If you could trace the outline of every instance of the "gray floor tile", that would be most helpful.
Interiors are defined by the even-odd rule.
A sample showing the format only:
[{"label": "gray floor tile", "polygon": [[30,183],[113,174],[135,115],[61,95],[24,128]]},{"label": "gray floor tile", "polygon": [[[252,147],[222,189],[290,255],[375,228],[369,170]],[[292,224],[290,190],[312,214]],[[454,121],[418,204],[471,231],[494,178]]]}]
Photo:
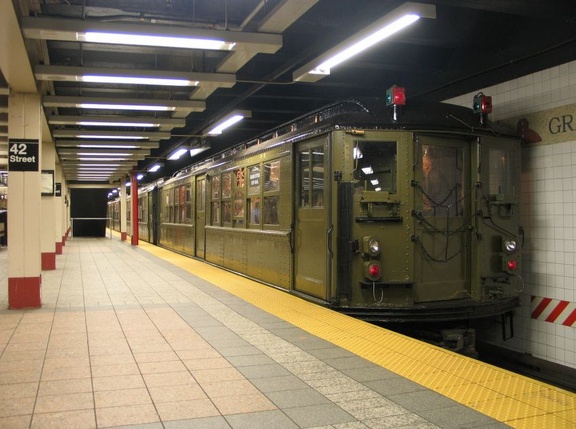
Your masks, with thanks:
[{"label": "gray floor tile", "polygon": [[356,419],[336,405],[334,404],[320,404],[300,407],[284,409],[284,412],[301,427],[306,428],[317,426],[337,424],[356,421]]},{"label": "gray floor tile", "polygon": [[233,429],[255,429],[259,428],[282,429],[296,429],[299,427],[281,411],[268,411],[264,412],[243,414],[239,414],[226,416],[227,421],[231,425]]}]

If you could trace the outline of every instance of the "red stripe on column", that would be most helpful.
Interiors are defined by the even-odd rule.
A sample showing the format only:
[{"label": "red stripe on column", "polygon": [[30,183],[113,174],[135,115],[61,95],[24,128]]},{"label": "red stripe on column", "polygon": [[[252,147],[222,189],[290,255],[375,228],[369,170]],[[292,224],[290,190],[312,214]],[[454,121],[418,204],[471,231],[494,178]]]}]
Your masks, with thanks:
[{"label": "red stripe on column", "polygon": [[531,317],[535,319],[537,319],[540,315],[545,309],[552,300],[549,298],[543,298],[539,305],[533,310]]},{"label": "red stripe on column", "polygon": [[568,326],[572,326],[576,321],[576,309],[572,311],[572,312],[566,319],[563,323],[562,321],[562,325]]},{"label": "red stripe on column", "polygon": [[559,303],[549,315],[545,320],[548,322],[554,322],[556,319],[561,313],[569,304],[569,302],[567,301],[560,301]]}]

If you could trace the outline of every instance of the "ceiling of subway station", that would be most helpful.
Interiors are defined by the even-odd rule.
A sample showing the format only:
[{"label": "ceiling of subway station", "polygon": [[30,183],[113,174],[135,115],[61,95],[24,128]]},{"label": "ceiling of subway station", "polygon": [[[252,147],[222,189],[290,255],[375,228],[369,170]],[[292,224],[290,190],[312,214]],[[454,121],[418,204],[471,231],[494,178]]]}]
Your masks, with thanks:
[{"label": "ceiling of subway station", "polygon": [[[408,99],[442,100],[571,61],[576,59],[576,5],[575,1],[525,0],[440,0],[419,2],[434,6],[435,18],[424,18],[386,40],[331,70],[330,74],[315,82],[297,81],[295,71],[405,3],[393,0],[13,0],[32,71],[42,94],[46,117],[68,182],[89,184],[114,182],[132,171],[145,172],[150,165],[159,162],[164,166],[158,173],[147,173],[144,181],[170,175],[194,161],[240,143],[325,104],[347,97],[383,95],[391,85],[405,86]],[[126,40],[115,40],[111,43],[85,41],[77,34],[94,28],[175,34],[206,34],[231,38],[236,43],[232,50],[173,48],[128,45]],[[79,159],[105,153],[97,134],[127,136],[135,133],[146,138],[142,147],[130,149],[130,158],[116,166],[105,179],[81,177],[78,172]],[[79,80],[77,76],[93,73],[130,74],[186,77],[198,82],[197,86],[173,86],[91,83]],[[75,107],[80,102],[101,102],[143,104],[153,101],[171,106],[175,110],[153,111]],[[7,140],[7,89],[12,83],[0,80],[0,164],[6,164]],[[234,110],[250,112],[249,116],[219,136],[206,138],[205,130],[217,120]],[[188,155],[174,162],[166,158],[177,146],[191,146],[210,145],[209,150],[193,158]],[[113,165],[112,154],[125,153],[126,149],[106,149],[108,161],[90,161],[95,165]],[[84,125],[105,119],[109,124],[105,126]],[[87,141],[94,143],[94,149],[81,148]],[[133,123],[128,127],[117,126],[120,121]],[[85,140],[76,135],[93,135]]]}]

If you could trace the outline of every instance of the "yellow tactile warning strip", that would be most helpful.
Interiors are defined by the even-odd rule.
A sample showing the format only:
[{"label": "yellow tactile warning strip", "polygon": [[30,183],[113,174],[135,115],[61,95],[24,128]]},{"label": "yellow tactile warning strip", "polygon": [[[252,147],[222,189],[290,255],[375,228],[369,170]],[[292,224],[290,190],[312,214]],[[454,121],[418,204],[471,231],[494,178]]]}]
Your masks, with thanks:
[{"label": "yellow tactile warning strip", "polygon": [[298,327],[439,393],[516,428],[527,429],[572,429],[576,427],[576,394],[510,372],[401,335],[330,310],[270,287],[173,252],[141,242],[141,248],[207,281]]}]

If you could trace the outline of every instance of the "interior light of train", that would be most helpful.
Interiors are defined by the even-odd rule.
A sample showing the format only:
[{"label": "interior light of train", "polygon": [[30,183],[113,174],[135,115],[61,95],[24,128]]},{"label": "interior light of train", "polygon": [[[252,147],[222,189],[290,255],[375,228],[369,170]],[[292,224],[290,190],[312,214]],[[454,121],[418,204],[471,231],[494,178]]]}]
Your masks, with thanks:
[{"label": "interior light of train", "polygon": [[354,147],[353,152],[353,159],[359,159],[363,158],[363,154],[361,152],[358,147]]},{"label": "interior light of train", "polygon": [[386,106],[395,105],[405,105],[406,101],[405,88],[393,85],[393,86],[389,88],[386,92]]},{"label": "interior light of train", "polygon": [[371,166],[367,166],[369,167],[365,167],[361,168],[362,172],[367,175],[373,174],[374,172]]},{"label": "interior light of train", "polygon": [[478,93],[478,94],[474,96],[473,103],[473,112],[479,114],[477,113],[486,114],[492,112],[492,97],[486,96],[482,93]]},{"label": "interior light of train", "polygon": [[378,179],[373,179],[369,182],[371,182],[371,184],[375,186],[379,184],[379,183]]},{"label": "interior light of train", "polygon": [[373,190],[377,191],[381,191],[383,189],[381,187],[377,187]]},{"label": "interior light of train", "polygon": [[87,32],[83,34],[77,32],[77,39],[89,42],[144,46],[170,47],[175,48],[195,49],[218,50],[232,50],[236,43],[221,40],[181,37],[160,36],[148,35],[119,33],[97,32]]}]

